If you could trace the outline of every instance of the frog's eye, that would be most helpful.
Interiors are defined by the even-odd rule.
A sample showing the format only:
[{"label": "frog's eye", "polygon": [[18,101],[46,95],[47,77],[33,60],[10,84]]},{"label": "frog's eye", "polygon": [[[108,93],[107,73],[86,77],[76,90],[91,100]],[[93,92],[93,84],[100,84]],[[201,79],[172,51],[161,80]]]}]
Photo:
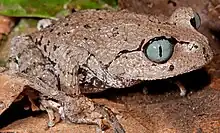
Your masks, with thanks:
[{"label": "frog's eye", "polygon": [[194,12],[194,16],[190,21],[192,26],[196,29],[198,29],[200,27],[201,23],[201,19],[198,13]]},{"label": "frog's eye", "polygon": [[162,37],[156,37],[148,41],[145,45],[143,49],[143,51],[148,59],[154,62],[159,63],[163,63],[169,60],[172,55],[174,50],[174,46],[177,42],[174,38],[170,37],[172,38],[167,38],[164,36],[160,36]]}]

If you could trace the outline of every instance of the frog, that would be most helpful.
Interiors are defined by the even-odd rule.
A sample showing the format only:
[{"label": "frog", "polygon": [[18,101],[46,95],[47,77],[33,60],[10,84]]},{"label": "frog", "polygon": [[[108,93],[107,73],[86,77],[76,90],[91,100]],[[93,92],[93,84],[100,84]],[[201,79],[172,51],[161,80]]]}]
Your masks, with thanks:
[{"label": "frog", "polygon": [[[10,55],[7,66],[11,74],[27,79],[28,84],[26,85],[40,92],[40,101],[42,108],[48,112],[49,118],[49,125],[54,127],[55,119],[60,119],[69,121],[73,123],[81,123],[98,125],[101,130],[105,130],[109,126],[113,127],[114,132],[124,133],[125,131],[113,112],[108,107],[96,103],[85,95],[89,93],[97,93],[109,89],[115,88],[119,89],[124,88],[131,87],[145,81],[159,80],[171,78],[201,68],[210,62],[213,58],[213,54],[206,37],[198,31],[200,20],[199,16],[189,7],[182,7],[175,10],[170,17],[152,16],[130,12],[126,10],[116,11],[90,9],[75,12],[54,22],[45,28],[27,35],[21,35],[13,38],[11,42]],[[183,87],[179,87],[183,94],[185,94]]]}]

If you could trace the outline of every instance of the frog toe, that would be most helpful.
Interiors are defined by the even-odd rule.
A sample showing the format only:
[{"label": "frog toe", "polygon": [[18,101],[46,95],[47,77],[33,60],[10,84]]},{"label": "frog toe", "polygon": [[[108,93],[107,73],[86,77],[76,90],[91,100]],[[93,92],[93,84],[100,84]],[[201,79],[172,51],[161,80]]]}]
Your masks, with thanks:
[{"label": "frog toe", "polygon": [[175,82],[178,87],[180,90],[180,96],[186,96],[187,91],[183,84],[179,81],[177,81]]},{"label": "frog toe", "polygon": [[111,110],[111,109],[108,108],[104,106],[98,105],[97,105],[98,107],[96,108],[97,112],[98,112],[104,116],[103,122],[106,122],[103,124],[107,125],[111,124],[110,125],[113,129],[115,133],[125,133],[125,131],[122,126],[119,122],[115,115]]},{"label": "frog toe", "polygon": [[75,123],[94,124],[99,126],[99,127],[102,131],[107,129],[110,127],[112,127],[114,131],[114,132],[119,133],[125,133],[125,132],[122,126],[118,121],[116,117],[112,111],[108,108],[104,106],[94,103],[91,99],[87,98],[88,97],[77,95],[79,96],[72,97],[68,97],[64,100],[67,102],[63,103],[64,105],[64,110],[65,118],[66,118],[71,122]]},{"label": "frog toe", "polygon": [[46,111],[48,115],[49,119],[48,124],[47,122],[48,127],[52,127],[56,125],[60,120],[60,114],[56,111],[59,110],[60,112],[59,108],[60,110],[59,106],[56,105],[60,105],[59,104],[53,101],[49,100],[48,101],[46,100],[41,100],[41,110],[46,110]]}]

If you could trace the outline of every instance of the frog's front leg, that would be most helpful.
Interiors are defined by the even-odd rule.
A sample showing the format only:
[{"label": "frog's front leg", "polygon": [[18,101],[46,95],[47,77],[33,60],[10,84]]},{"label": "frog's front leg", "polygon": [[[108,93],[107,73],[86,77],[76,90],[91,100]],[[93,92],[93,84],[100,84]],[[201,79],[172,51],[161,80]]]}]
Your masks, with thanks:
[{"label": "frog's front leg", "polygon": [[[187,91],[183,84],[178,80],[172,81],[174,80],[168,80],[169,83],[177,85],[177,86],[180,91],[180,96],[184,97],[185,96],[186,96]],[[143,88],[142,90],[143,94],[147,95],[148,93],[148,84],[146,84]]]},{"label": "frog's front leg", "polygon": [[51,100],[45,100],[44,98],[40,100],[41,106],[40,104],[40,109],[43,110],[45,110],[47,112],[49,119],[48,123],[48,127],[52,127],[62,119],[59,118],[63,117],[58,113],[60,113],[64,110],[63,109],[60,104],[55,102]]},{"label": "frog's front leg", "polygon": [[[60,115],[61,119],[67,120],[74,123],[94,124],[99,126],[102,130],[109,126],[105,124],[108,123],[112,126],[115,131],[116,132],[121,133],[125,132],[121,125],[111,110],[106,107],[100,105],[95,103],[90,99],[81,94],[77,94],[75,93],[71,95],[66,95],[62,88],[63,86],[65,90],[65,86],[61,85],[61,90],[56,89],[55,86],[51,86],[51,85],[50,81],[46,80],[48,78],[46,77],[51,77],[51,71],[44,70],[43,74],[38,74],[44,76],[42,77],[37,77],[30,79],[29,79],[31,87],[35,88],[42,93],[41,103],[45,109],[47,109],[50,121],[48,123],[49,126],[53,126],[58,121],[56,115],[52,113],[57,111]],[[77,85],[79,84],[74,84]]]},{"label": "frog's front leg", "polygon": [[[79,93],[79,89],[78,76],[74,73],[78,73],[78,67],[75,68],[77,60],[75,62],[73,58],[69,60],[73,62],[53,62],[51,58],[45,57],[40,49],[36,47],[35,43],[33,43],[33,39],[27,37],[24,45],[23,41],[19,43],[19,37],[15,44],[17,46],[12,50],[11,60],[8,65],[11,72],[19,76],[24,77],[28,81],[27,85],[33,88],[41,93],[41,98],[40,98],[42,106],[49,112],[49,124],[52,123],[51,125],[56,122],[53,112],[57,112],[61,115],[61,119],[65,119],[75,123],[94,124],[99,125],[103,130],[103,125],[107,125],[103,121],[108,121],[112,126],[115,130],[117,132],[123,133],[124,131],[122,127],[112,112],[108,108],[99,105],[95,103],[90,99]],[[15,50],[21,48],[19,53]],[[55,101],[58,104],[54,104]]]},{"label": "frog's front leg", "polygon": [[176,81],[175,83],[178,87],[180,90],[180,96],[185,96],[187,91],[186,90],[186,89],[180,81]]},{"label": "frog's front leg", "polygon": [[181,81],[177,80],[173,81],[174,80],[169,80],[170,83],[177,85],[177,86],[180,91],[180,96],[186,96],[187,91],[183,84],[182,85]]}]

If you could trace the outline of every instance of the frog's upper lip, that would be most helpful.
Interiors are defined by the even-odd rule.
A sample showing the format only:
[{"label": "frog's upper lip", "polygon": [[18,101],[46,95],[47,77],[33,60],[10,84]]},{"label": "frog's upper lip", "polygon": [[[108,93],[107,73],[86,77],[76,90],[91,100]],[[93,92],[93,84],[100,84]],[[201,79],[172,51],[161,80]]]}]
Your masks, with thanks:
[{"label": "frog's upper lip", "polygon": [[197,66],[188,67],[188,69],[178,73],[174,75],[172,74],[164,76],[164,75],[155,79],[146,79],[149,80],[157,80],[170,78],[182,75],[186,73],[188,73],[202,68],[209,64],[212,60],[213,58],[213,52],[211,52],[211,54],[210,52],[208,56],[210,57],[206,59],[208,60],[206,60],[207,62],[203,64],[201,64]]}]

